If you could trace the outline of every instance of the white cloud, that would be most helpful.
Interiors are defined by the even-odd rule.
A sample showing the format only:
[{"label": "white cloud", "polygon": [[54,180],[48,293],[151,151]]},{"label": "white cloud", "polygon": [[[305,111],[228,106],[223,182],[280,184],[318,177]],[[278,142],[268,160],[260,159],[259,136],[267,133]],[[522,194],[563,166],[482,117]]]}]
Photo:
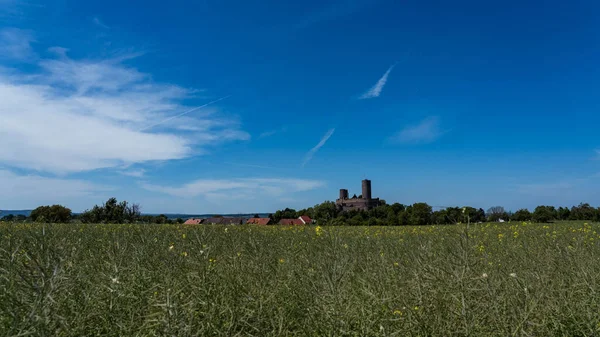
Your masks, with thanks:
[{"label": "white cloud", "polygon": [[261,133],[258,138],[263,138],[272,136],[276,134],[285,132],[287,131],[287,127],[284,126],[284,127],[278,129],[266,131]]},{"label": "white cloud", "polygon": [[82,205],[71,205],[72,200],[91,202],[96,199],[94,195],[112,190],[112,188],[101,186],[82,180],[50,178],[37,175],[20,175],[7,170],[0,169],[0,182],[1,190],[9,193],[0,193],[0,204],[3,209],[31,209],[41,205],[62,204],[68,207],[73,207],[74,211],[83,209],[88,206]]},{"label": "white cloud", "polygon": [[[0,72],[0,96],[2,100],[0,107],[0,142],[3,146],[0,157],[0,163],[8,166],[60,174],[121,166],[147,162],[180,159],[204,152],[205,148],[222,142],[248,139],[249,135],[240,129],[239,123],[234,119],[223,116],[215,108],[209,113],[198,112],[160,124],[167,119],[192,108],[180,103],[182,99],[191,97],[194,92],[177,86],[153,83],[150,75],[122,63],[135,55],[103,60],[72,60],[63,55],[60,59],[44,59],[37,62],[41,70],[34,74],[23,74],[15,70]],[[161,127],[141,132],[145,128],[158,123]]]},{"label": "white cloud", "polygon": [[391,137],[391,140],[395,142],[406,143],[430,143],[435,141],[443,135],[444,131],[441,130],[440,119],[435,116],[426,118],[416,125],[408,126],[406,127],[395,135]]},{"label": "white cloud", "polygon": [[119,173],[123,175],[137,178],[141,178],[145,176],[146,170],[142,169],[138,169],[136,170],[132,170],[120,171]]},{"label": "white cloud", "polygon": [[324,186],[324,182],[313,180],[293,179],[271,178],[249,178],[247,179],[220,179],[212,180],[204,179],[196,180],[178,187],[157,185],[145,183],[141,184],[142,188],[150,191],[163,193],[179,197],[189,197],[204,196],[208,198],[225,199],[233,199],[242,197],[252,199],[266,196],[280,196],[286,194],[312,190]]},{"label": "white cloud", "polygon": [[563,182],[538,183],[530,184],[523,184],[517,185],[517,192],[534,196],[557,196],[564,195],[565,192],[569,191],[574,188],[576,184],[572,182],[563,181]]},{"label": "white cloud", "polygon": [[359,97],[359,99],[367,99],[379,97],[383,89],[387,82],[388,77],[391,72],[395,66],[396,65],[391,65],[388,69],[372,88],[369,89],[369,90]]},{"label": "white cloud", "polygon": [[33,57],[34,54],[30,44],[35,41],[33,35],[30,31],[14,28],[5,28],[0,30],[0,58],[7,58],[21,61],[25,61]]},{"label": "white cloud", "polygon": [[110,27],[104,24],[98,17],[94,17],[92,21],[93,21],[93,23],[101,28],[105,29],[109,29]]},{"label": "white cloud", "polygon": [[333,134],[335,130],[335,128],[333,128],[328,131],[322,138],[319,143],[308,152],[305,157],[302,166],[304,166],[309,162],[322,146],[324,146],[327,141]]}]

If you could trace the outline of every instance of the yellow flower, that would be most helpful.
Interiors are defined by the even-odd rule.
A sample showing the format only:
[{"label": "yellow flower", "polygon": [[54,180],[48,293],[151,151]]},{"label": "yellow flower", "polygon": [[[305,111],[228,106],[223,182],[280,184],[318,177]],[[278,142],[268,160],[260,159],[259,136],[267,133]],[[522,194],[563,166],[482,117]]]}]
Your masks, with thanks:
[{"label": "yellow flower", "polygon": [[174,249],[174,245],[172,243],[169,247],[169,249],[170,251]]},{"label": "yellow flower", "polygon": [[399,266],[399,263],[397,262],[392,263],[395,265],[393,266]]},{"label": "yellow flower", "polygon": [[182,256],[187,257],[188,255],[188,253],[184,251],[184,252],[181,253]]},{"label": "yellow flower", "polygon": [[286,261],[282,258],[280,258],[279,261],[279,263],[283,263]]},{"label": "yellow flower", "polygon": [[394,312],[393,310],[393,314],[398,316],[402,316],[403,315],[402,311],[398,310],[395,310]]},{"label": "yellow flower", "polygon": [[321,236],[322,234],[322,228],[319,226],[318,225],[315,229],[315,233],[317,236]]},{"label": "yellow flower", "polygon": [[182,234],[182,238],[185,239],[186,238],[186,234],[184,234],[186,233]]},{"label": "yellow flower", "polygon": [[415,306],[414,309],[416,311],[420,310],[419,309],[419,306]]}]

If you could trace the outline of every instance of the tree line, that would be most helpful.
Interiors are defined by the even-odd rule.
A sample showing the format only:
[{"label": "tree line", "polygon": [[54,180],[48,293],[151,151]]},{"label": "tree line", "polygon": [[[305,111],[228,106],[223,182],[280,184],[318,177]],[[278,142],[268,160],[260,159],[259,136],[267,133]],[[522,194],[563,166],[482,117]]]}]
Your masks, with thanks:
[{"label": "tree line", "polygon": [[531,221],[541,223],[563,220],[577,220],[600,221],[600,207],[596,208],[587,203],[583,203],[572,207],[537,206],[532,213],[527,209],[520,209],[515,212],[508,212],[501,206],[494,206],[485,211],[481,208],[476,208],[468,206],[462,207],[448,207],[434,211],[432,206],[425,203],[417,203],[410,205],[395,203],[390,205],[384,204],[367,211],[352,210],[348,211],[339,211],[334,202],[327,201],[315,206],[297,211],[289,208],[275,212],[272,216],[272,220],[276,222],[283,218],[294,218],[305,214],[315,220],[322,225],[387,226],[418,225],[443,225],[469,222],[473,223],[507,221]]},{"label": "tree line", "polygon": [[[600,207],[596,208],[587,203],[583,203],[572,207],[537,206],[532,213],[527,209],[520,209],[515,212],[507,212],[502,206],[494,206],[485,211],[481,208],[467,207],[448,207],[436,210],[426,203],[415,203],[411,205],[396,203],[389,205],[383,201],[381,205],[367,211],[354,210],[350,211],[340,211],[334,202],[326,201],[311,207],[297,211],[289,208],[277,211],[269,216],[274,224],[285,218],[296,218],[305,214],[321,225],[383,226],[424,225],[441,225],[472,222],[470,223],[508,221],[530,221],[542,223],[560,220],[577,220],[600,221]],[[9,215],[2,217],[0,221],[27,221],[61,223],[75,222],[92,223],[148,223],[163,224],[184,223],[183,218],[170,219],[165,215],[141,215],[141,205],[124,201],[119,202],[116,198],[110,198],[104,203],[87,210],[80,214],[73,214],[70,209],[61,205],[41,206],[33,210],[28,218],[22,215]]]},{"label": "tree line", "polygon": [[61,205],[43,206],[38,207],[32,211],[28,217],[21,215],[14,216],[10,214],[0,218],[0,221],[27,221],[57,223],[79,222],[86,223],[113,223],[117,224],[134,223],[148,223],[163,224],[184,223],[182,218],[170,219],[165,214],[155,215],[141,215],[141,205],[124,201],[119,202],[116,198],[111,198],[101,205],[96,205],[91,209],[87,210],[80,214],[75,214],[67,207]]}]

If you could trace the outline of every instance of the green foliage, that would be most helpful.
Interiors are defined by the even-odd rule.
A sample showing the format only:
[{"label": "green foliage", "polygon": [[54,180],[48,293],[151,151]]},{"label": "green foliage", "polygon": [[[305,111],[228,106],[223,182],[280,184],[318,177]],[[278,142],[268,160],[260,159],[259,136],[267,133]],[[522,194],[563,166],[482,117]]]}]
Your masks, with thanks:
[{"label": "green foliage", "polygon": [[574,220],[591,220],[597,218],[598,214],[598,210],[594,208],[587,203],[581,203],[577,206],[573,206],[570,212],[569,219]]},{"label": "green foliage", "polygon": [[[600,224],[580,222],[553,224],[483,224],[479,226],[392,227],[328,227],[228,226],[220,226],[77,224],[0,224],[0,336],[389,336],[597,336],[600,331],[600,264],[591,262],[600,259]],[[352,217],[363,217],[358,211]]]},{"label": "green foliage", "polygon": [[293,219],[298,217],[299,216],[296,211],[296,210],[288,208],[285,209],[276,211],[272,216],[272,219],[273,223],[277,223],[282,219]]},{"label": "green foliage", "polygon": [[559,221],[560,220],[568,220],[570,216],[570,209],[567,207],[559,207],[558,211],[557,212]]},{"label": "green foliage", "polygon": [[118,202],[115,197],[109,199],[101,206],[95,205],[91,210],[87,210],[80,215],[80,220],[85,223],[116,223],[120,224],[125,223],[133,223],[141,219],[140,207],[136,204],[130,204],[126,201]]},{"label": "green foliage", "polygon": [[537,206],[533,213],[532,218],[534,222],[542,223],[546,223],[550,221],[555,219],[557,214],[556,210],[551,206]]},{"label": "green foliage", "polygon": [[526,209],[520,209],[511,216],[511,220],[516,221],[531,221],[532,219],[532,215],[530,211]]},{"label": "green foliage", "polygon": [[50,206],[41,206],[35,209],[31,212],[30,217],[33,221],[38,222],[61,223],[66,223],[70,221],[72,217],[72,213],[70,209],[60,205],[54,205]]},{"label": "green foliage", "polygon": [[414,203],[409,209],[409,224],[415,226],[428,225],[431,221],[432,207],[425,203]]},{"label": "green foliage", "polygon": [[11,222],[9,221],[14,221],[15,217],[13,214],[7,214],[9,215],[3,216],[0,220],[2,221],[6,221]]}]

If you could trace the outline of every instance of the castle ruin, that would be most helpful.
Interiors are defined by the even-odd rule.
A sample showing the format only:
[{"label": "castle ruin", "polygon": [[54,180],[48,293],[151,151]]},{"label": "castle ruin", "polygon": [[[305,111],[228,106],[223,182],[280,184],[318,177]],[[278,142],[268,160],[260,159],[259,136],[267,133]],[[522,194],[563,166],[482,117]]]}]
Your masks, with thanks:
[{"label": "castle ruin", "polygon": [[359,197],[355,197],[349,198],[347,189],[340,189],[339,199],[336,200],[336,205],[338,209],[342,211],[359,210],[369,210],[381,204],[379,198],[372,199],[371,188],[371,181],[366,179],[362,181],[362,195]]}]

